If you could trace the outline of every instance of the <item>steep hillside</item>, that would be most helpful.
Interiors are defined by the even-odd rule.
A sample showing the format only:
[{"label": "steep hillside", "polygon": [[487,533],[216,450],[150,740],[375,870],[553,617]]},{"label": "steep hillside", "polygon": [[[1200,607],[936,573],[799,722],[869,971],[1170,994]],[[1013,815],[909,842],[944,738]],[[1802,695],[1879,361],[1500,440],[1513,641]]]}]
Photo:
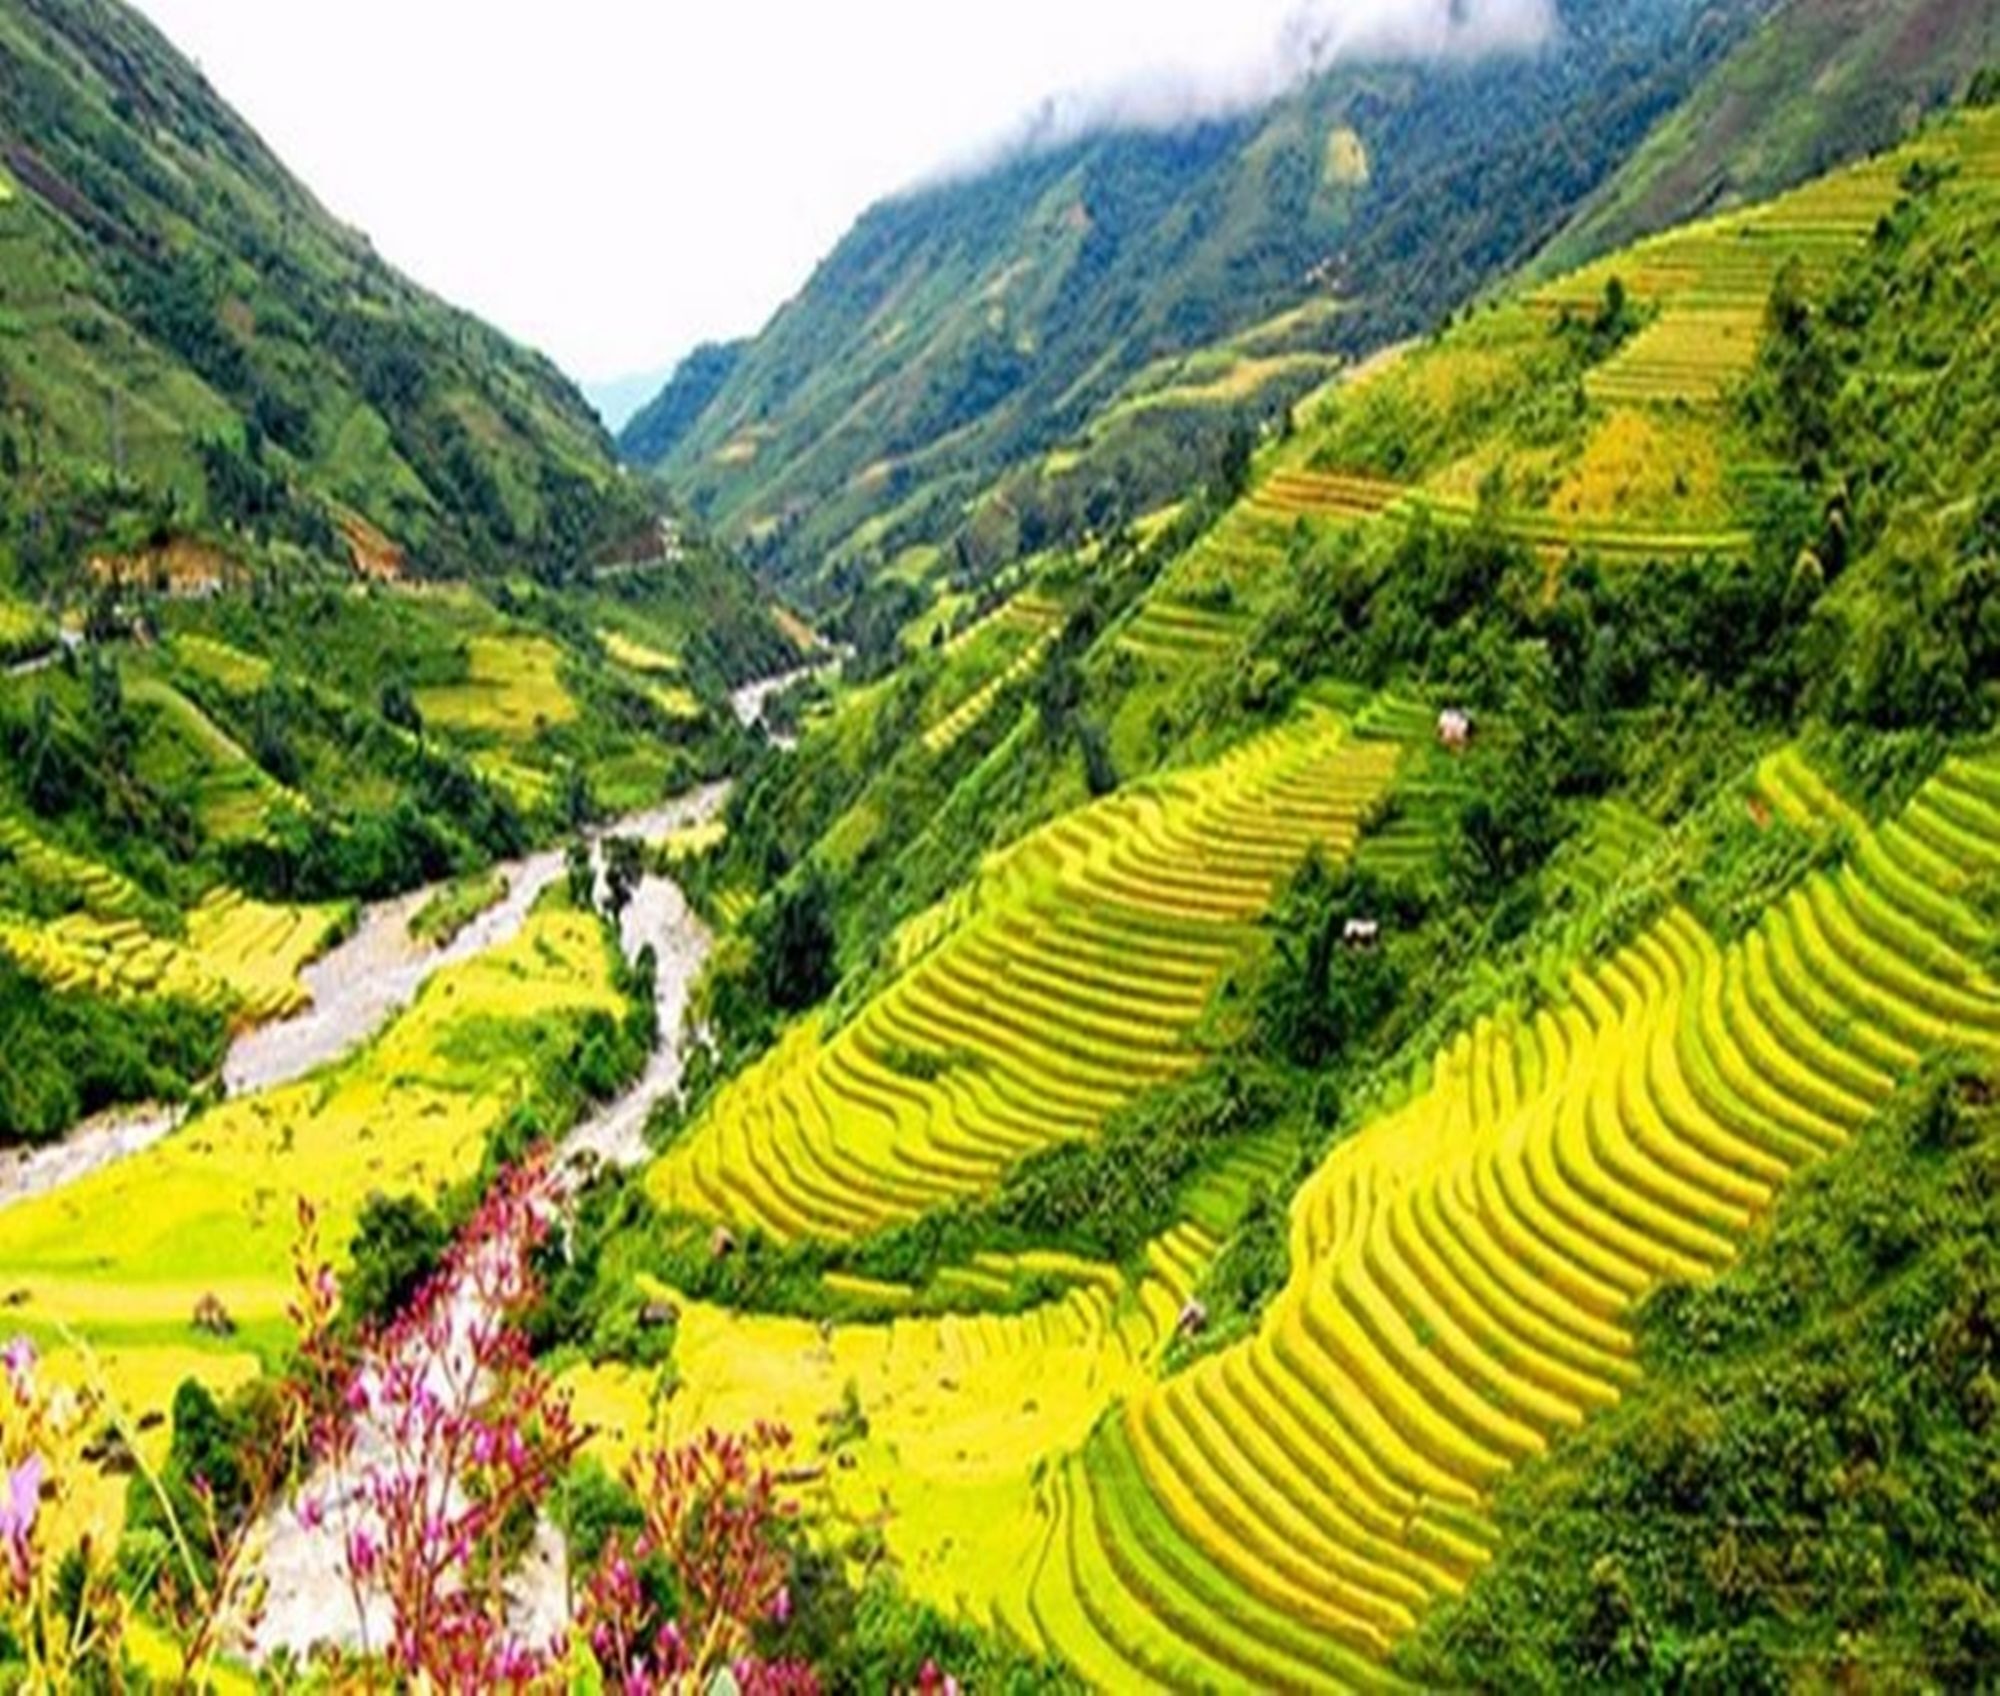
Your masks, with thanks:
[{"label": "steep hillside", "polygon": [[638,409],[618,435],[618,450],[625,459],[637,465],[656,465],[668,459],[701,418],[737,368],[748,346],[744,342],[704,345],[687,356],[656,395]]},{"label": "steep hillside", "polygon": [[417,288],[384,265],[363,237],[334,222],[166,41],[116,0],[10,0],[0,8],[0,156],[14,191],[0,200],[0,394],[9,502],[24,570],[35,579],[61,567],[75,544],[187,523],[257,532],[321,553],[350,552],[368,569],[440,574],[511,567],[556,570],[582,559],[637,503],[618,485],[608,440],[576,391],[549,363]]},{"label": "steep hillside", "polygon": [[[1944,1679],[1990,1662],[1980,1511],[1996,1456],[1986,1407],[1990,1105],[2000,1041],[2000,852],[1991,272],[2000,244],[2000,114],[1969,111],[1890,154],[1505,296],[1315,402],[1247,468],[1241,500],[1212,489],[1148,532],[1028,561],[883,680],[834,690],[731,808],[729,837],[689,874],[727,934],[702,1002],[720,1047],[642,1188],[606,1202],[615,1241],[577,1321],[601,1338],[641,1293],[676,1313],[674,1429],[778,1414],[843,1457],[810,1490],[834,1537],[872,1533],[919,1596],[1005,1630],[1097,1687],[1364,1689],[1398,1682],[1532,1684],[1911,1666]],[[647,1374],[603,1360],[572,1379],[594,1418],[636,1435]],[[1920,1225],[1889,1217],[1872,1174],[1922,1202]],[[1712,1388],[1742,1421],[1718,1431],[1698,1402]],[[1444,735],[1443,707],[1470,714],[1469,746]]]},{"label": "steep hillside", "polygon": [[[748,350],[710,403],[663,460],[668,481],[725,529],[799,574],[856,533],[877,563],[914,542],[948,541],[965,502],[1004,467],[1059,444],[1153,363],[1214,343],[1309,300],[1334,298],[1340,310],[1309,316],[1274,353],[1363,349],[1428,326],[1482,282],[1529,254],[1762,10],[1757,0],[1701,8],[1681,0],[1567,0],[1553,44],[1532,56],[1341,69],[1258,115],[1167,134],[1112,133],[1022,153],[984,174],[915,191],[872,209]],[[658,441],[628,431],[626,451],[647,459]],[[1270,371],[1242,389],[1252,400]]]},{"label": "steep hillside", "polygon": [[1903,138],[1923,115],[1962,96],[1980,69],[2000,60],[2000,11],[1983,0],[1786,0],[1717,69],[1588,203],[1545,256],[1544,269],[1553,272],[1689,217],[1764,197]]},{"label": "steep hillside", "polygon": [[214,1069],[225,1033],[295,1011],[306,998],[297,973],[339,929],[347,901],[475,872],[587,821],[651,807],[745,752],[727,690],[798,657],[737,561],[636,487],[576,392],[550,364],[400,278],[324,212],[178,54],[136,15],[109,0],[0,2],[0,1032],[0,1145],[49,1136],[98,1106],[180,1095]]}]

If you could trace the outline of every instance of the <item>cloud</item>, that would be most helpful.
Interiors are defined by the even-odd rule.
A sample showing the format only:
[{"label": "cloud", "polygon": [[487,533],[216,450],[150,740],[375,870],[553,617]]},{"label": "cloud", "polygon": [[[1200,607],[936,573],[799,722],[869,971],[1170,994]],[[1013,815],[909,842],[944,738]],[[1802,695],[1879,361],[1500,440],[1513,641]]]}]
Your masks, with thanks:
[{"label": "cloud", "polygon": [[1462,60],[1535,50],[1550,40],[1558,25],[1554,0],[1301,0],[1252,51],[1165,63],[1041,100],[1012,130],[946,164],[929,182],[970,175],[1016,153],[1056,147],[1104,131],[1169,131],[1241,114],[1270,103],[1339,63]]}]

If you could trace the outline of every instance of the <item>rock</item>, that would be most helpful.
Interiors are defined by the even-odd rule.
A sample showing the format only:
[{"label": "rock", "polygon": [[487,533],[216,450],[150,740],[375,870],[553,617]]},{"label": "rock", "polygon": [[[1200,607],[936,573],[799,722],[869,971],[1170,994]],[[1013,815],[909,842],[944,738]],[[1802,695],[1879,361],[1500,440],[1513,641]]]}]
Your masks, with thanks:
[{"label": "rock", "polygon": [[1197,1300],[1190,1300],[1182,1309],[1177,1321],[1177,1333],[1184,1338],[1198,1335],[1207,1329],[1209,1314],[1204,1304]]},{"label": "rock", "polygon": [[644,1329],[662,1329],[677,1325],[681,1314],[674,1303],[664,1300],[648,1300],[641,1309],[638,1322]]}]

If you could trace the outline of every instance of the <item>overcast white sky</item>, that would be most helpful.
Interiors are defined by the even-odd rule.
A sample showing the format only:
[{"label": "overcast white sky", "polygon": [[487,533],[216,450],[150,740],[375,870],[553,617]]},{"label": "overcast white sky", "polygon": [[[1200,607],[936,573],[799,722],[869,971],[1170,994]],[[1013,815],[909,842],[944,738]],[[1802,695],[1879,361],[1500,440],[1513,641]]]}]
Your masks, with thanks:
[{"label": "overcast white sky", "polygon": [[[1204,109],[1268,93],[1297,59],[1300,0],[1011,0],[1004,6],[937,0],[180,0],[138,1],[337,214],[366,230],[384,255],[434,289],[550,353],[578,378],[601,379],[671,363],[697,341],[756,330],[869,202],[988,147],[1041,101],[1064,91],[1151,119],[1188,101]],[[1476,27],[1510,37],[1542,28],[1550,0],[1308,0],[1319,32],[1386,27],[1430,41],[1470,4]]]}]

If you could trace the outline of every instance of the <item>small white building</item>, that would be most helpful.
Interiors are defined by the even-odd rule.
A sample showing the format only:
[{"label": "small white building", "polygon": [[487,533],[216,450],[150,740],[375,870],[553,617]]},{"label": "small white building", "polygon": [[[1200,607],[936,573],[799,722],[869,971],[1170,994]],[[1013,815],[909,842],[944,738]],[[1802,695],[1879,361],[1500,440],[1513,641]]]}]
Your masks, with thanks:
[{"label": "small white building", "polygon": [[1370,950],[1377,947],[1381,940],[1381,924],[1377,919],[1355,917],[1346,921],[1343,934],[1344,943],[1348,948],[1358,950]]},{"label": "small white building", "polygon": [[1473,735],[1473,723],[1469,714],[1460,709],[1448,708],[1440,713],[1437,726],[1438,740],[1443,747],[1454,752],[1460,752],[1469,746]]}]

